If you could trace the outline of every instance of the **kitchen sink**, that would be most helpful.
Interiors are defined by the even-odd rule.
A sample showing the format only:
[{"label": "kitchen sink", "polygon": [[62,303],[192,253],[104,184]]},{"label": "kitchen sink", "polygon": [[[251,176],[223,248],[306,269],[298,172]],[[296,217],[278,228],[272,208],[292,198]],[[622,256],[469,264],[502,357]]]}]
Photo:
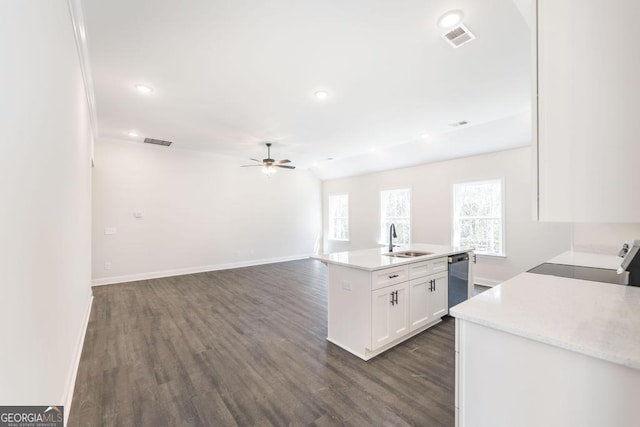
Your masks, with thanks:
[{"label": "kitchen sink", "polygon": [[394,257],[406,258],[410,258],[428,255],[434,254],[431,252],[409,251],[403,251],[401,252],[396,252],[386,253],[383,255]]}]

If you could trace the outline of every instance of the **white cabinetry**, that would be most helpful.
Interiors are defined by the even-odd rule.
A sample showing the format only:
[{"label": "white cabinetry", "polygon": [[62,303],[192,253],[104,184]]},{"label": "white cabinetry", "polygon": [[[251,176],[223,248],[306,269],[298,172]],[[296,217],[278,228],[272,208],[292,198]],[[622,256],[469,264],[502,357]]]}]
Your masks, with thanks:
[{"label": "white cabinetry", "polygon": [[408,282],[404,282],[399,284],[372,291],[372,338],[371,349],[375,350],[401,337],[409,332]]},{"label": "white cabinetry", "polygon": [[341,265],[329,264],[329,289],[328,340],[363,359],[367,360],[378,354],[440,322],[440,318],[448,313],[447,256],[372,271],[368,271]]},{"label": "white cabinetry", "polygon": [[640,97],[640,58],[637,45],[637,24],[640,19],[640,3],[636,0],[537,0],[536,70],[537,96],[534,100],[535,127],[537,187],[537,218],[544,221],[597,222],[640,222],[640,194],[637,190],[638,164],[640,157],[640,121],[637,116],[636,102]]},{"label": "white cabinetry", "polygon": [[427,277],[434,282],[433,283],[429,297],[429,312],[432,319],[438,319],[449,313],[448,312],[448,279],[446,273],[440,273]]},{"label": "white cabinetry", "polygon": [[447,259],[444,258],[422,263],[416,263],[415,269],[410,267],[410,276],[413,279],[409,281],[410,307],[410,323],[409,327],[411,331],[418,329],[442,317],[448,313],[448,290],[447,267]]},{"label": "white cabinetry", "polygon": [[510,427],[566,426],[597,427],[603,426],[636,427],[640,418],[640,406],[637,402],[637,393],[640,388],[640,370],[600,359],[468,321],[456,318],[456,392],[455,396],[456,424],[461,427],[472,426]]},{"label": "white cabinetry", "polygon": [[425,277],[409,281],[411,307],[410,308],[410,330],[415,330],[427,325],[432,318],[429,305],[429,297],[431,292],[430,287],[430,279]]}]

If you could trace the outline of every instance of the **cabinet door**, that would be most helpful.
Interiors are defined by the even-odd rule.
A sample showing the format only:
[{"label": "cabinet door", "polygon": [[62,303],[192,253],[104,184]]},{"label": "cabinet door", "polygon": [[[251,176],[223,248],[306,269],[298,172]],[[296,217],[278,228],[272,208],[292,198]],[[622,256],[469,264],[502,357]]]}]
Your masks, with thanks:
[{"label": "cabinet door", "polygon": [[429,310],[430,320],[441,318],[448,313],[448,280],[446,272],[428,276],[428,279],[434,281],[429,296]]},{"label": "cabinet door", "polygon": [[372,338],[371,349],[374,350],[383,346],[408,333],[409,332],[408,303],[408,282],[404,282],[399,284],[376,290],[372,292]]},{"label": "cabinet door", "polygon": [[640,121],[637,116],[637,101],[640,97],[640,57],[637,45],[637,24],[640,17],[640,2],[636,0],[537,0],[537,103],[533,107],[537,115],[537,145],[538,219],[545,221],[593,222],[640,222],[640,199],[637,188],[637,164],[640,157]]},{"label": "cabinet door", "polygon": [[409,294],[410,306],[409,312],[410,320],[410,330],[412,331],[426,325],[431,319],[430,313],[431,307],[429,301],[431,292],[430,287],[432,279],[430,275],[417,279],[409,281],[410,296]]}]

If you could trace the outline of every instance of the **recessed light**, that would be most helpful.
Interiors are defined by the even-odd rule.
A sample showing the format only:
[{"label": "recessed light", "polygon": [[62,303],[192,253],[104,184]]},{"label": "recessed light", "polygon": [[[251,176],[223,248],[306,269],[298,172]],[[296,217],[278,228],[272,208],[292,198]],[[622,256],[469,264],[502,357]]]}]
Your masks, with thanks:
[{"label": "recessed light", "polygon": [[318,162],[313,162],[313,166],[316,167],[318,166]]},{"label": "recessed light", "polygon": [[134,131],[131,131],[127,132],[127,135],[131,137],[138,137],[140,136],[138,132]]},{"label": "recessed light", "polygon": [[421,138],[425,139],[429,137],[430,135],[427,133],[423,133],[421,136]]},{"label": "recessed light", "polygon": [[135,83],[134,88],[141,93],[148,94],[152,92],[153,92],[153,88],[149,86],[142,84],[136,84]]},{"label": "recessed light", "polygon": [[316,91],[314,94],[316,98],[322,100],[327,98],[328,97],[328,93],[325,91]]},{"label": "recessed light", "polygon": [[438,20],[438,25],[442,28],[449,28],[457,25],[462,22],[464,15],[461,10],[451,10],[442,15]]}]

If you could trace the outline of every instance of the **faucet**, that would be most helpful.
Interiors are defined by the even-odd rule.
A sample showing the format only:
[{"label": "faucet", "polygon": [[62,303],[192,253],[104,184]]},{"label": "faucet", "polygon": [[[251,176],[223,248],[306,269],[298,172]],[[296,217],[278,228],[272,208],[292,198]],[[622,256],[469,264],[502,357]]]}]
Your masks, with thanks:
[{"label": "faucet", "polygon": [[391,253],[393,250],[394,245],[393,244],[393,238],[397,238],[396,229],[395,230],[395,225],[392,223],[390,227],[389,234],[389,252]]}]

